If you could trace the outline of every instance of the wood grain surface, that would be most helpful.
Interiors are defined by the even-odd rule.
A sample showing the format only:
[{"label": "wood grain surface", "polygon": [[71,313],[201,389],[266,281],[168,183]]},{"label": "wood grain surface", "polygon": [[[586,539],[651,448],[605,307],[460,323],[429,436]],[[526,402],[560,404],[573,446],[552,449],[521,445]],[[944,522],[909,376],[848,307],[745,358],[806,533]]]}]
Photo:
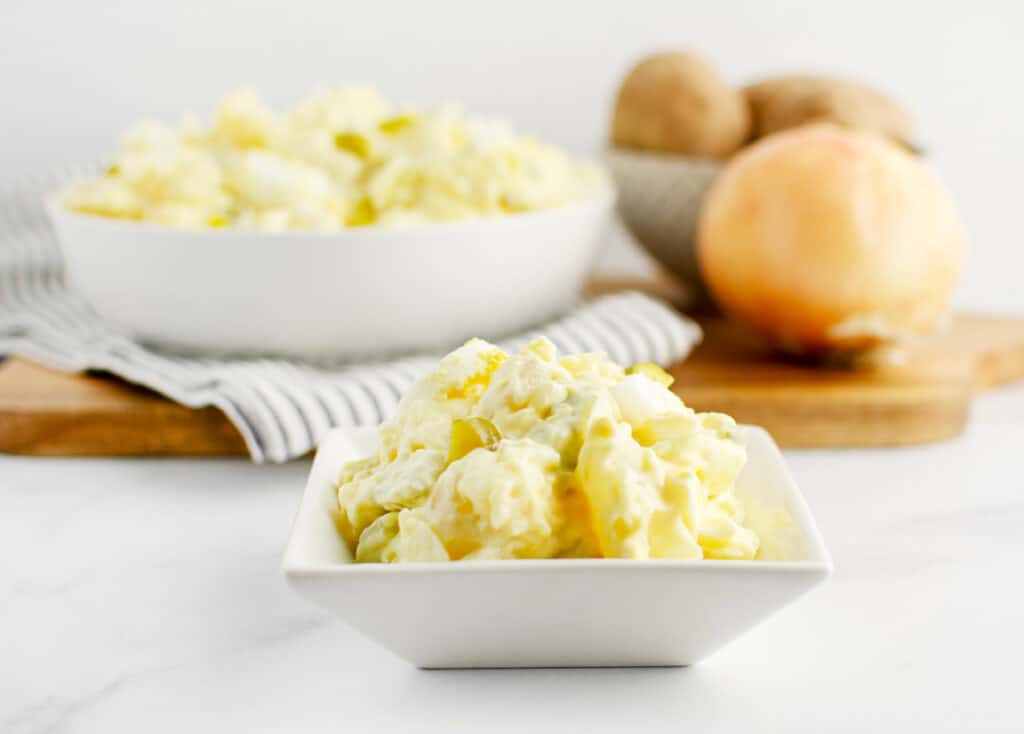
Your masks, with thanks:
[{"label": "wood grain surface", "polygon": [[1024,378],[1024,319],[963,315],[956,316],[947,332],[905,350],[898,361],[843,368],[795,363],[782,359],[735,325],[721,320],[704,322],[705,340],[686,361],[670,370],[677,380],[673,387],[694,409],[727,412],[742,422],[763,425],[785,447],[846,447],[893,446],[926,443],[953,437],[964,429],[973,395],[984,388]]},{"label": "wood grain surface", "polygon": [[218,456],[241,455],[247,453],[241,436],[218,409],[212,408],[194,410],[172,402],[150,391],[108,376],[67,374],[48,369],[15,357],[0,364],[0,452],[40,456]]}]

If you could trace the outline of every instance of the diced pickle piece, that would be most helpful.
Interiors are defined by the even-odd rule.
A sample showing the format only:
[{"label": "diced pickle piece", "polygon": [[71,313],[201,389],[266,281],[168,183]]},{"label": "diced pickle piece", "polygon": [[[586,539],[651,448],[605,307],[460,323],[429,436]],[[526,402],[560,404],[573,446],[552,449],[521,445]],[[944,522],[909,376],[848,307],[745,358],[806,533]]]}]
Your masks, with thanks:
[{"label": "diced pickle piece", "polygon": [[362,197],[350,211],[347,216],[345,222],[346,226],[354,227],[365,226],[374,223],[377,218],[377,213],[376,208],[371,200],[367,197]]},{"label": "diced pickle piece", "polygon": [[460,459],[477,448],[492,448],[500,442],[501,436],[496,426],[489,420],[477,417],[463,419],[457,419],[453,421],[452,426],[448,461],[451,463]]},{"label": "diced pickle piece", "polygon": [[674,381],[673,377],[660,367],[652,363],[637,363],[625,370],[627,375],[640,374],[657,383],[665,387],[669,387]]},{"label": "diced pickle piece", "polygon": [[364,161],[369,159],[371,150],[370,141],[362,134],[350,132],[337,132],[334,137],[334,142],[336,147],[352,154]]},{"label": "diced pickle piece", "polygon": [[383,134],[393,135],[397,134],[413,123],[415,119],[413,115],[401,115],[384,120],[379,123],[378,128]]}]

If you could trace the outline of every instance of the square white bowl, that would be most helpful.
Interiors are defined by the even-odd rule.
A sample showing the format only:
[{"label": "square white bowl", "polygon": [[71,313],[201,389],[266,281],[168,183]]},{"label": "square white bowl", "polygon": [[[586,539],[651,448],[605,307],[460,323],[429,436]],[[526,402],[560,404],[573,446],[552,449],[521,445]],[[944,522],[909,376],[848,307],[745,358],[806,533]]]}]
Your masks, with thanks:
[{"label": "square white bowl", "polygon": [[738,481],[736,493],[750,510],[747,522],[769,542],[772,554],[784,560],[731,561],[699,560],[546,559],[399,564],[355,564],[337,529],[336,478],[343,463],[370,454],[376,441],[375,430],[337,430],[328,435],[317,453],[283,560],[283,570],[292,588],[412,664],[425,668],[625,666],[674,666],[694,664],[824,581],[832,571],[831,560],[805,502],[771,437],[763,429],[745,426],[749,460]]}]

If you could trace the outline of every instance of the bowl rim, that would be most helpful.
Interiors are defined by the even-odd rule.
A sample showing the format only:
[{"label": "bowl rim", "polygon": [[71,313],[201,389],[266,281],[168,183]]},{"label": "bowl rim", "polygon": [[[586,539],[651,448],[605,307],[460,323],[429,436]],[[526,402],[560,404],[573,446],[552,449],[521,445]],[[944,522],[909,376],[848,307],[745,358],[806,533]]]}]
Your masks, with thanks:
[{"label": "bowl rim", "polygon": [[75,179],[43,197],[43,205],[52,222],[62,219],[88,222],[92,226],[107,227],[129,233],[151,233],[160,236],[179,236],[193,238],[230,240],[260,238],[267,241],[303,238],[314,240],[353,240],[371,237],[403,239],[426,235],[460,234],[492,229],[496,226],[524,226],[587,211],[610,210],[619,196],[617,187],[609,177],[605,184],[598,187],[586,197],[555,206],[536,210],[458,220],[381,226],[347,227],[331,230],[301,229],[267,230],[236,228],[196,228],[171,226],[151,221],[123,219],[75,211],[65,206],[63,200],[69,188],[80,179]]},{"label": "bowl rim", "polygon": [[[316,484],[324,472],[323,465],[327,463],[327,452],[317,451],[292,521],[291,527],[282,557],[281,570],[288,579],[358,575],[461,573],[469,574],[524,573],[549,570],[559,573],[602,569],[607,572],[628,570],[643,573],[666,571],[694,573],[723,572],[740,575],[772,573],[821,575],[825,579],[834,571],[833,561],[808,504],[778,446],[768,431],[757,425],[739,424],[746,431],[759,434],[786,482],[794,514],[805,536],[812,558],[798,561],[699,559],[550,558],[538,559],[463,560],[452,562],[363,563],[305,563],[293,559],[293,547],[298,541],[298,534],[304,531],[303,520],[323,500],[314,495],[321,489]],[[332,438],[346,435],[376,433],[376,428],[335,428],[323,437],[319,447],[325,447]]]},{"label": "bowl rim", "polygon": [[526,559],[470,560],[439,562],[365,563],[317,563],[313,564],[290,562],[286,557],[281,567],[286,574],[306,575],[366,573],[379,572],[387,573],[435,571],[453,572],[460,569],[467,571],[488,572],[502,570],[533,570],[556,568],[563,571],[575,569],[622,567],[640,569],[678,569],[717,571],[732,569],[759,572],[763,570],[780,570],[804,573],[810,571],[833,570],[831,559],[791,561],[727,560],[721,559],[638,559],[616,558],[548,558]]}]

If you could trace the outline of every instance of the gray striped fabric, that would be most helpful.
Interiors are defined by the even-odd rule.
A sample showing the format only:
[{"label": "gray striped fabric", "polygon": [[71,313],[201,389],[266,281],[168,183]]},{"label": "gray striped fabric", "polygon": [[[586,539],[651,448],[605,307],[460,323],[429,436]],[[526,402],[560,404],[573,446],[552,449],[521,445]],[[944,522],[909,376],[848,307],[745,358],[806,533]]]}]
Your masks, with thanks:
[{"label": "gray striped fabric", "polygon": [[[283,360],[233,360],[182,358],[143,347],[104,324],[83,300],[64,287],[61,254],[42,205],[42,196],[81,171],[70,170],[24,184],[0,196],[0,354],[19,355],[65,371],[102,370],[151,389],[189,407],[214,406],[223,411],[242,434],[254,462],[282,462],[308,453],[328,430],[337,426],[373,426],[393,413],[403,392],[436,362],[436,356],[421,356],[327,369]],[[538,335],[548,336],[564,353],[603,351],[619,363],[653,362],[665,365],[682,359],[700,338],[699,327],[667,306],[640,293],[628,292],[598,298],[540,328],[501,343],[510,351]]]}]

